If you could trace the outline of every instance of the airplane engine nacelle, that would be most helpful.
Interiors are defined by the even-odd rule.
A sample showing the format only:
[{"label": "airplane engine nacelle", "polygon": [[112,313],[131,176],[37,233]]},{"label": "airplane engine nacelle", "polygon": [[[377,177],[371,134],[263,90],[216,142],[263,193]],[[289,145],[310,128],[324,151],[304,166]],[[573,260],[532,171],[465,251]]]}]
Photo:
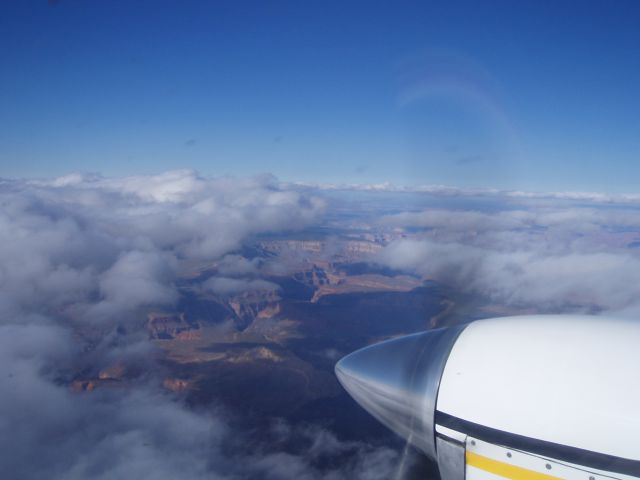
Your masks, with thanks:
[{"label": "airplane engine nacelle", "polygon": [[603,317],[548,315],[497,318],[401,337],[370,346],[344,357],[336,366],[337,378],[358,403],[380,421],[438,463],[442,478],[446,480],[512,478],[552,480],[557,478],[591,480],[610,478],[627,479],[640,478],[640,322]]}]

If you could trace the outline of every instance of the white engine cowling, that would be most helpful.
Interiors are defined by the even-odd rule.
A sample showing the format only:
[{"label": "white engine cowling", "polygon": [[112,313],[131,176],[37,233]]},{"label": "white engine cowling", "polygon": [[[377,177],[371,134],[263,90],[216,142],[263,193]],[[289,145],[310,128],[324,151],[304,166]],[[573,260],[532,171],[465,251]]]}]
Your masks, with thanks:
[{"label": "white engine cowling", "polygon": [[460,326],[433,330],[391,340],[365,348],[343,358],[336,366],[336,374],[347,391],[371,414],[437,462],[444,479],[507,477],[512,478],[640,478],[640,322],[605,317],[545,315],[487,319]]}]

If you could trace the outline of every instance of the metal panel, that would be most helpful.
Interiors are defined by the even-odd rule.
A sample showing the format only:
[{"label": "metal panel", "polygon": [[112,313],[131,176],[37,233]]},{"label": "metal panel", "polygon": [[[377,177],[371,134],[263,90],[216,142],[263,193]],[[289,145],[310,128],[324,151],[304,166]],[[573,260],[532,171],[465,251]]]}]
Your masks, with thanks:
[{"label": "metal panel", "polygon": [[593,469],[578,465],[569,464],[552,459],[535,455],[505,446],[492,444],[472,437],[467,437],[466,448],[466,480],[483,480],[501,478],[536,480],[628,480],[637,479],[637,477]]},{"label": "metal panel", "polygon": [[465,459],[465,444],[444,439],[437,436],[436,441],[438,464],[441,480],[464,480],[466,464]]}]

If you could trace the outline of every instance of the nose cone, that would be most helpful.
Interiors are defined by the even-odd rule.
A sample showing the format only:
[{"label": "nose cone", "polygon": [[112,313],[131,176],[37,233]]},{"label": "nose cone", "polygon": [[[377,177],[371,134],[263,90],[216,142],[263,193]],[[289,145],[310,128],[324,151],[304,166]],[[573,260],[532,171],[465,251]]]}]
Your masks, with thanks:
[{"label": "nose cone", "polygon": [[335,367],[336,374],[340,382],[350,395],[364,408],[386,426],[413,444],[434,459],[436,455],[434,427],[434,416],[439,383],[448,356],[454,343],[464,326],[432,330],[387,341],[361,349],[341,359]]}]

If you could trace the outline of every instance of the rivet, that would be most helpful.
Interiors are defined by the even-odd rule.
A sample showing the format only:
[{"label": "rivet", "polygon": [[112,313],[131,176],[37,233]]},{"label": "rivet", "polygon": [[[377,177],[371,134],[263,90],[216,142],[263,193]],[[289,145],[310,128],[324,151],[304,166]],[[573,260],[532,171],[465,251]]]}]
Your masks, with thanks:
[{"label": "rivet", "polygon": [[590,476],[589,479],[590,480],[595,480],[595,477],[594,476]]},{"label": "rivet", "polygon": [[550,470],[552,468],[551,464],[546,463],[548,464],[546,464],[546,469]]},{"label": "rivet", "polygon": [[477,443],[473,440],[470,441],[472,442],[470,442],[472,446],[475,446],[476,444]]},{"label": "rivet", "polygon": [[512,456],[513,455],[509,452],[506,453],[508,454],[506,454],[508,458],[511,458]]}]

